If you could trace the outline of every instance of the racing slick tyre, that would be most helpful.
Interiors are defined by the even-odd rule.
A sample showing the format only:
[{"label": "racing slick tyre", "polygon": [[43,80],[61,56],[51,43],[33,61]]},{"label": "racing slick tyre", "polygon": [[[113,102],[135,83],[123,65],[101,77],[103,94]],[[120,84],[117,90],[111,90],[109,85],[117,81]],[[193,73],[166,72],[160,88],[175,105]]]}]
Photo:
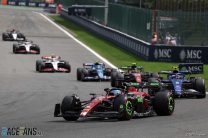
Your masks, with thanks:
[{"label": "racing slick tyre", "polygon": [[148,81],[148,93],[152,96],[153,96],[158,92],[161,90],[160,82],[159,82],[158,78],[149,78]]},{"label": "racing slick tyre", "polygon": [[[79,114],[81,109],[81,103],[79,99],[77,98],[74,97],[76,96],[65,96],[63,100],[62,99],[61,108],[61,112],[63,116],[64,119],[68,121],[75,121],[79,118]],[[67,116],[67,111],[71,111],[76,112],[74,113],[76,114],[68,114]],[[77,115],[76,113],[77,112]]]},{"label": "racing slick tyre", "polygon": [[118,80],[124,80],[124,76],[120,73],[116,71],[113,71],[111,74],[111,86],[114,87],[121,87],[121,81]]},{"label": "racing slick tyre", "polygon": [[163,116],[167,116],[172,114],[174,111],[175,106],[174,95],[170,92],[166,90],[167,91],[163,91],[156,93],[156,94],[154,98],[153,105],[153,107],[157,115]]},{"label": "racing slick tyre", "polygon": [[40,60],[39,64],[38,68],[39,66],[38,71],[41,72],[42,72],[43,68],[44,70],[45,64],[43,63],[44,62]]},{"label": "racing slick tyre", "polygon": [[40,54],[40,47],[39,46],[35,46],[37,47],[35,48],[37,52],[36,54]]},{"label": "racing slick tyre", "polygon": [[118,120],[129,120],[133,117],[134,109],[132,102],[130,100],[126,100],[124,96],[125,95],[117,95],[119,96],[115,97],[113,106],[113,110],[119,112],[120,116],[119,115]]},{"label": "racing slick tyre", "polygon": [[17,45],[15,44],[13,44],[13,53],[16,53]]},{"label": "racing slick tyre", "polygon": [[199,92],[200,92],[200,94],[195,96],[198,98],[205,98],[206,96],[205,84],[204,79],[200,78],[196,78],[195,81],[194,85],[194,89]]},{"label": "racing slick tyre", "polygon": [[85,76],[88,76],[88,71],[87,70],[83,68],[81,72],[81,81],[85,81]]},{"label": "racing slick tyre", "polygon": [[6,41],[6,34],[4,32],[2,35],[2,40],[5,41]]},{"label": "racing slick tyre", "polygon": [[77,80],[80,81],[81,79],[82,72],[82,68],[77,68]]},{"label": "racing slick tyre", "polygon": [[111,74],[111,86],[113,87],[117,86],[116,85],[117,73],[118,75],[117,71],[114,71],[114,69]]},{"label": "racing slick tyre", "polygon": [[71,67],[69,63],[67,62],[65,62],[65,67],[68,71],[66,72],[69,73],[71,72]]},{"label": "racing slick tyre", "polygon": [[39,67],[42,61],[40,60],[36,60],[36,71],[39,71]]}]

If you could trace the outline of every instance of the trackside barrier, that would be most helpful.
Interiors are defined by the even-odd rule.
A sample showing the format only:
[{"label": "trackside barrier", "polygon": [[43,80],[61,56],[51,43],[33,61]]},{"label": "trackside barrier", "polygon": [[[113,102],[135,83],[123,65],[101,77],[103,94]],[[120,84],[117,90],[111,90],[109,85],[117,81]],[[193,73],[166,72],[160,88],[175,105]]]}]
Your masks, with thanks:
[{"label": "trackside barrier", "polygon": [[206,59],[206,56],[208,52],[208,47],[206,46],[169,46],[161,45],[153,46],[150,44],[146,42],[128,35],[118,31],[95,22],[83,17],[78,16],[68,15],[68,10],[66,9],[62,9],[61,12],[61,16],[85,28],[89,31],[96,34],[105,39],[112,42],[122,49],[124,49],[141,58],[148,61],[154,61],[173,62],[194,63],[203,63],[207,64],[208,62],[208,56]]},{"label": "trackside barrier", "polygon": [[121,48],[127,50],[136,55],[144,59],[148,60],[149,54],[149,43],[143,42],[145,41],[139,40],[137,39],[120,32],[117,31],[105,26],[92,21],[88,20],[84,18],[80,18],[76,16],[68,16],[68,14],[67,10],[62,9],[61,14],[63,17],[68,19],[84,27],[91,32],[95,33],[100,36],[116,44]]}]

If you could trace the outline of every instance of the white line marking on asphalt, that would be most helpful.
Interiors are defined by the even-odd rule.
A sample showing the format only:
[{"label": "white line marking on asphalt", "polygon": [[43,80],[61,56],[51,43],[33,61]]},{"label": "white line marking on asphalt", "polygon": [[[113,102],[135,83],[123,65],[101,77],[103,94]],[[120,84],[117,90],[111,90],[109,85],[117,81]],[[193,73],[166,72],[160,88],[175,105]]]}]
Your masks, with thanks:
[{"label": "white line marking on asphalt", "polygon": [[97,57],[107,64],[111,67],[114,68],[118,68],[106,59],[97,53],[86,45],[77,39],[64,29],[50,19],[48,17],[41,13],[36,12],[34,12],[39,14],[52,24],[67,35],[68,36],[78,43],[83,47],[85,48]]}]

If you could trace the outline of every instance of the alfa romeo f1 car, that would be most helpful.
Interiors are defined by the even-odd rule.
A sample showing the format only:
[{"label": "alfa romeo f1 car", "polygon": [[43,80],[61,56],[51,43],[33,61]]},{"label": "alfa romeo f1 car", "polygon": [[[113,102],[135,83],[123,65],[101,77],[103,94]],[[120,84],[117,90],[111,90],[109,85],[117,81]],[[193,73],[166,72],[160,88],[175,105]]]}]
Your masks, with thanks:
[{"label": "alfa romeo f1 car", "polygon": [[96,62],[97,63],[85,63],[83,64],[83,68],[77,68],[77,80],[80,81],[94,80],[99,81],[107,81],[111,79],[111,70],[113,69],[107,68],[106,68],[104,63],[100,63]]},{"label": "alfa romeo f1 car", "polygon": [[[134,62],[131,66],[123,67],[119,68],[119,70],[114,69],[112,72],[111,77],[111,86],[114,87],[120,87],[123,81],[124,82],[133,82],[131,83],[135,82],[136,83],[147,82],[149,78],[157,78],[159,77],[158,73],[156,73],[144,72],[143,67],[141,66],[137,66]],[[121,70],[123,71],[120,71]]]},{"label": "alfa romeo f1 car", "polygon": [[174,111],[175,104],[173,94],[169,91],[163,91],[159,92],[153,97],[144,92],[139,91],[138,89],[132,86],[129,86],[124,89],[114,88],[108,88],[104,89],[107,95],[101,96],[97,96],[93,93],[91,99],[87,101],[81,101],[77,95],[68,96],[64,97],[62,102],[55,105],[54,117],[62,117],[68,121],[74,121],[80,118],[94,117],[103,118],[115,118],[121,120],[129,120],[133,117],[148,116],[152,116],[156,113],[158,115],[171,115]]},{"label": "alfa romeo f1 car", "polygon": [[20,32],[13,29],[14,30],[7,30],[7,32],[4,32],[2,35],[2,40],[7,41],[24,41],[26,39],[23,33],[20,33]]},{"label": "alfa romeo f1 car", "polygon": [[61,59],[61,57],[59,56],[43,56],[42,55],[41,60],[36,60],[36,71],[41,72],[64,72],[69,73],[71,72],[71,68],[70,64],[66,61]]},{"label": "alfa romeo f1 car", "polygon": [[28,54],[26,53],[35,54],[40,54],[40,49],[38,45],[33,43],[32,41],[19,41],[18,43],[14,44],[13,45],[13,53],[21,53]]},{"label": "alfa romeo f1 car", "polygon": [[[176,68],[178,67],[175,67],[174,70],[170,71],[162,71],[158,73],[163,74],[167,74],[167,79],[162,79],[161,82],[165,84],[167,87],[167,89],[170,89],[176,97],[192,97],[194,96],[198,98],[204,98],[206,97],[205,84],[205,80],[199,77],[190,77],[191,74],[192,73],[186,70],[181,71]],[[189,75],[187,78],[186,75],[189,74]]]}]

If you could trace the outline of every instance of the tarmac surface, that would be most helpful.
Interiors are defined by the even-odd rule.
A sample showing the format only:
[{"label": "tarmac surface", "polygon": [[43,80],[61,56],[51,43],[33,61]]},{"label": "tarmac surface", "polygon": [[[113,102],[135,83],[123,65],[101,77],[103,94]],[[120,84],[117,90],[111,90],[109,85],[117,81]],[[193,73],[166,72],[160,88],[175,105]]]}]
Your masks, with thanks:
[{"label": "tarmac surface", "polygon": [[[41,51],[41,55],[16,55],[12,53],[12,46],[13,42],[7,42],[0,40],[0,119],[0,127],[35,127],[42,132],[42,137],[61,138],[65,137],[70,138],[185,138],[208,137],[208,99],[180,99],[176,100],[176,105],[174,114],[171,116],[158,116],[133,119],[129,121],[106,120],[100,119],[89,119],[78,121],[67,122],[62,118],[53,118],[54,105],[62,100],[64,96],[75,93],[79,95],[82,99],[86,100],[90,98],[89,93],[93,92],[95,93],[104,94],[103,88],[110,87],[110,82],[78,82],[76,79],[76,68],[81,67],[83,62],[94,62],[99,60],[98,58],[71,39],[41,16],[38,14],[30,10],[10,9],[0,9],[0,33],[12,28],[18,29],[26,35],[28,39],[33,40],[33,42],[39,44]],[[72,69],[72,73],[37,73],[35,70],[35,61],[41,58],[42,55],[51,55],[52,53],[60,56],[71,64]],[[37,12],[41,12],[39,9]]]}]

